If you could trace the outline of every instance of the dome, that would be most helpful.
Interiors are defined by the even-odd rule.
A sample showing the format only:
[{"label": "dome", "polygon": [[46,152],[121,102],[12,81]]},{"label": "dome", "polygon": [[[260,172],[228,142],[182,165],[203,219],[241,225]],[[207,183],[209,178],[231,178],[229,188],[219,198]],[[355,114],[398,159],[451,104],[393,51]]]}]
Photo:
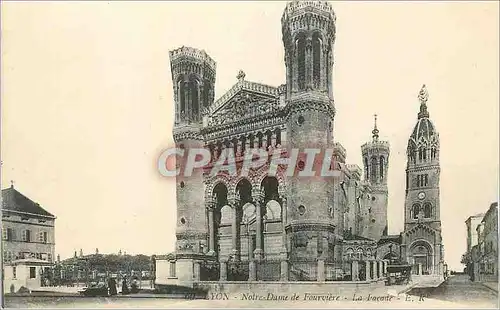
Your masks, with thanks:
[{"label": "dome", "polygon": [[416,142],[421,141],[419,140],[423,139],[428,142],[432,140],[436,133],[436,130],[432,122],[429,118],[419,118],[414,128],[410,137],[410,139]]},{"label": "dome", "polygon": [[418,97],[420,101],[420,110],[418,114],[418,120],[413,130],[409,140],[409,146],[416,146],[422,144],[430,144],[435,145],[438,141],[438,134],[432,122],[429,117],[429,113],[427,110],[427,105],[428,95],[425,84],[423,85]]}]

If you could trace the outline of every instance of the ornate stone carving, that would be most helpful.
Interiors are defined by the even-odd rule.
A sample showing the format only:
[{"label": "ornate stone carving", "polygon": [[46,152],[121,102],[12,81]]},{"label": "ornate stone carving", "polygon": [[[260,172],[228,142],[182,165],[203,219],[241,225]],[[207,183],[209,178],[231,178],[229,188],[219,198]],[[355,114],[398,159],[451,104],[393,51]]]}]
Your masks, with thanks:
[{"label": "ornate stone carving", "polygon": [[423,104],[425,104],[428,100],[429,95],[428,94],[425,84],[424,84],[421,89],[418,96],[419,101]]}]

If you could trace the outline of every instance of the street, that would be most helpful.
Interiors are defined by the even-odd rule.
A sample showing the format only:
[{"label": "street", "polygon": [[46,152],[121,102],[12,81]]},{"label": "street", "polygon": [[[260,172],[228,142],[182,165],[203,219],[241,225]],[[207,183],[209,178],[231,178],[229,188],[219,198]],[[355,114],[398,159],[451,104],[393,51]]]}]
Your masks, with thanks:
[{"label": "street", "polygon": [[475,308],[498,308],[498,294],[495,292],[479,283],[470,281],[468,275],[457,275],[449,277],[449,279],[437,288],[423,288],[413,289],[406,294],[417,296],[425,296],[432,299],[457,303],[469,306]]},{"label": "street", "polygon": [[46,296],[35,296],[19,297],[11,296],[6,298],[6,307],[11,308],[67,308],[71,307],[84,308],[208,308],[254,308],[258,307],[275,308],[330,308],[334,307],[349,308],[357,307],[385,309],[390,308],[432,308],[436,309],[447,308],[451,309],[466,308],[497,308],[497,294],[479,283],[470,282],[466,276],[453,276],[439,287],[430,289],[413,289],[407,294],[395,295],[389,291],[394,291],[394,287],[386,287],[388,294],[378,290],[355,293],[355,296],[348,295],[326,301],[320,301],[304,298],[308,295],[301,293],[299,299],[282,301],[266,300],[243,300],[239,294],[230,294],[225,298],[209,298],[205,300],[190,300],[163,298],[153,298],[144,296],[84,297],[70,296],[66,297]]}]

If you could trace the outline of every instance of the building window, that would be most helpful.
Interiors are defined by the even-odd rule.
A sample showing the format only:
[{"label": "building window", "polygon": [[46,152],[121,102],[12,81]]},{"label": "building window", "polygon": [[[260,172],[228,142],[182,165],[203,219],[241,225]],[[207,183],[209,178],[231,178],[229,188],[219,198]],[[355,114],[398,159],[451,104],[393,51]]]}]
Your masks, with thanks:
[{"label": "building window", "polygon": [[6,241],[8,240],[7,229],[8,228],[2,227],[2,240],[6,240]]},{"label": "building window", "polygon": [[30,279],[32,279],[36,278],[36,267],[30,267]]},{"label": "building window", "polygon": [[322,43],[318,33],[314,33],[312,42],[313,54],[313,78],[314,88],[316,88],[320,87],[321,77],[320,71],[321,67],[321,47]]},{"label": "building window", "polygon": [[16,267],[12,267],[13,277],[13,279],[16,279],[17,276]]},{"label": "building window", "polygon": [[426,174],[422,177],[424,177],[424,186],[428,186],[428,175]]},{"label": "building window", "polygon": [[23,233],[22,237],[22,241],[27,242],[31,242],[31,231],[29,230],[24,230]]},{"label": "building window", "polygon": [[46,232],[39,232],[38,237],[38,242],[45,243],[49,242],[48,241],[48,233]]},{"label": "building window", "polygon": [[50,263],[51,261],[52,263],[52,256],[49,252],[47,255],[47,258]]},{"label": "building window", "polygon": [[298,83],[298,89],[300,90],[304,90],[305,88],[305,78],[306,80],[305,73],[305,53],[306,45],[305,38],[306,37],[302,36],[297,40],[297,63],[298,75],[297,79]]},{"label": "building window", "polygon": [[176,263],[174,262],[170,262],[170,268],[169,272],[171,278],[176,277]]},{"label": "building window", "polygon": [[371,160],[371,170],[370,168],[371,176],[371,182],[376,182],[377,170],[377,160],[374,156]]},{"label": "building window", "polygon": [[418,204],[414,204],[412,208],[412,215],[413,219],[418,219],[418,216],[420,212],[420,205]]},{"label": "building window", "polygon": [[384,171],[385,167],[383,166],[385,166],[384,157],[381,156],[380,159],[380,167],[379,165],[380,171],[380,178],[383,179],[384,177]]},{"label": "building window", "polygon": [[424,206],[424,216],[425,218],[429,218],[431,217],[432,209],[432,208],[430,203],[426,203]]}]

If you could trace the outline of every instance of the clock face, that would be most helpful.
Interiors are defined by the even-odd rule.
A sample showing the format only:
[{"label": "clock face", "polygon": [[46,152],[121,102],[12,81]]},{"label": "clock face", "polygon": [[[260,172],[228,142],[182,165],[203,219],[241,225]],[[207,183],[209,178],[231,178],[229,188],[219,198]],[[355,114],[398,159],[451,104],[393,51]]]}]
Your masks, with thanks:
[{"label": "clock face", "polygon": [[420,192],[418,195],[418,198],[422,200],[423,199],[424,199],[426,195],[425,194],[424,192]]}]

